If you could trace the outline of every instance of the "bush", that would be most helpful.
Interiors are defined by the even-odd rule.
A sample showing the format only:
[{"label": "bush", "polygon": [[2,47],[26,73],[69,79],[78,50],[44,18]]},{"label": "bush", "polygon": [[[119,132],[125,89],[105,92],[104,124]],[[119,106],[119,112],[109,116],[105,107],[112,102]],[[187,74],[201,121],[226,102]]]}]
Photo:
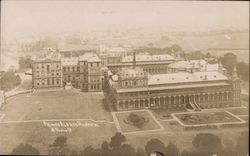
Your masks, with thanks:
[{"label": "bush", "polygon": [[129,121],[133,123],[133,125],[139,128],[140,128],[144,125],[145,121],[145,118],[133,113],[131,113],[128,118]]}]

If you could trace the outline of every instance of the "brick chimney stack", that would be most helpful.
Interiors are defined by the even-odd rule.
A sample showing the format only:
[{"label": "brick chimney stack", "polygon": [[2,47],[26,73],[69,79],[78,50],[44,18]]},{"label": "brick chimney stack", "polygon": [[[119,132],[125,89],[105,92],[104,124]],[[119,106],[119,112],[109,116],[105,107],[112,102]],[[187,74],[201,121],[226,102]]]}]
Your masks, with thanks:
[{"label": "brick chimney stack", "polygon": [[136,61],[135,51],[134,53],[133,51],[133,69],[135,69]]}]

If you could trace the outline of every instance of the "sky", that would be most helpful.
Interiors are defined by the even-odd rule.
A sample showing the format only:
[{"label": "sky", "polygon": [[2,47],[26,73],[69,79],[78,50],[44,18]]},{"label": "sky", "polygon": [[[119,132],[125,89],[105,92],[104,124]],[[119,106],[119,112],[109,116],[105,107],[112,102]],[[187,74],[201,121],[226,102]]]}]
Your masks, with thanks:
[{"label": "sky", "polygon": [[222,28],[249,28],[249,2],[245,1],[238,2],[234,1],[221,1],[217,2],[213,1],[81,1],[77,0],[73,1],[61,0],[47,0],[43,1],[39,0],[31,1],[33,0],[9,0],[11,1],[3,0],[1,3],[1,34],[3,38],[34,35],[48,33],[56,33],[76,31],[87,31],[90,29],[95,29],[116,28],[121,29],[135,27],[144,27],[150,29],[162,28],[172,30],[170,29],[191,30],[202,30]]}]

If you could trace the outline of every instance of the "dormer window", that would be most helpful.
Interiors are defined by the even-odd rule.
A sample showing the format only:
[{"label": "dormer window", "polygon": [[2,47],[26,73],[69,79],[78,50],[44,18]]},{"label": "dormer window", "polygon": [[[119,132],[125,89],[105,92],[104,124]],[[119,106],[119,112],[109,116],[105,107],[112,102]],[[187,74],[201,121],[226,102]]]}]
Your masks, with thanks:
[{"label": "dormer window", "polygon": [[214,78],[216,78],[216,75],[214,75]]},{"label": "dormer window", "polygon": [[203,78],[201,75],[200,78]]},{"label": "dormer window", "polygon": [[171,79],[174,80],[174,78]]},{"label": "dormer window", "polygon": [[189,79],[189,77],[186,77],[186,79]]}]

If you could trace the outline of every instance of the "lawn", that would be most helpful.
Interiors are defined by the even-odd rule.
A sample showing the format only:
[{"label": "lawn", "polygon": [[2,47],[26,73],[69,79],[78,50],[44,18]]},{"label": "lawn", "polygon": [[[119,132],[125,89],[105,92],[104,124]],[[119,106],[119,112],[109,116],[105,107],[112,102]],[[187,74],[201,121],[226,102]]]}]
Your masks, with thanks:
[{"label": "lawn", "polygon": [[8,121],[31,120],[59,119],[68,119],[87,118],[91,118],[97,120],[104,120],[111,121],[112,117],[110,113],[105,111],[103,108],[102,100],[104,96],[100,94],[89,93],[85,93],[76,91],[65,91],[64,90],[60,91],[40,92],[35,93],[18,95],[8,100],[6,105],[2,109],[1,113],[6,114],[4,121]]},{"label": "lawn", "polygon": [[146,119],[147,123],[146,121],[143,126],[139,128],[140,127],[137,127],[132,124],[128,123],[125,121],[132,112],[121,112],[115,113],[115,115],[118,121],[120,126],[123,133],[125,132],[126,133],[130,132],[143,131],[154,130],[161,129],[161,126],[156,122],[148,111],[133,111],[133,113],[142,117]]},{"label": "lawn", "polygon": [[[52,91],[48,92],[41,92],[19,95],[9,99],[1,111],[1,114],[6,114],[0,124],[0,154],[8,154],[15,147],[22,142],[31,144],[39,149],[43,154],[47,154],[46,150],[48,146],[57,136],[64,135],[68,137],[68,141],[72,149],[81,150],[86,146],[91,145],[94,147],[98,146],[98,148],[103,141],[108,141],[117,131],[110,112],[106,112],[103,108],[102,102],[101,102],[104,97],[100,94],[90,93],[85,93],[74,91]],[[54,119],[60,120],[69,119],[73,120],[68,122],[72,123],[79,120],[84,124],[91,124],[95,123],[98,127],[89,126],[85,127],[72,127],[72,132],[52,132],[50,127],[44,125],[42,121],[36,121],[38,120],[51,120]],[[88,120],[90,118],[94,120],[105,120],[110,122],[103,122]],[[18,122],[25,122],[23,123],[4,123],[13,121]],[[54,121],[50,121],[47,123],[54,123]],[[34,119],[35,121],[29,121]]]},{"label": "lawn", "polygon": [[190,113],[186,113],[174,114],[174,116],[178,118],[180,122],[184,124],[185,125],[191,125],[208,124],[224,123],[237,122],[241,122],[241,120],[233,116],[227,112],[225,111],[219,111],[217,112],[206,112]]},{"label": "lawn", "polygon": [[249,113],[248,109],[246,108],[234,108],[230,109],[226,109],[227,111],[235,115],[248,115]]}]

